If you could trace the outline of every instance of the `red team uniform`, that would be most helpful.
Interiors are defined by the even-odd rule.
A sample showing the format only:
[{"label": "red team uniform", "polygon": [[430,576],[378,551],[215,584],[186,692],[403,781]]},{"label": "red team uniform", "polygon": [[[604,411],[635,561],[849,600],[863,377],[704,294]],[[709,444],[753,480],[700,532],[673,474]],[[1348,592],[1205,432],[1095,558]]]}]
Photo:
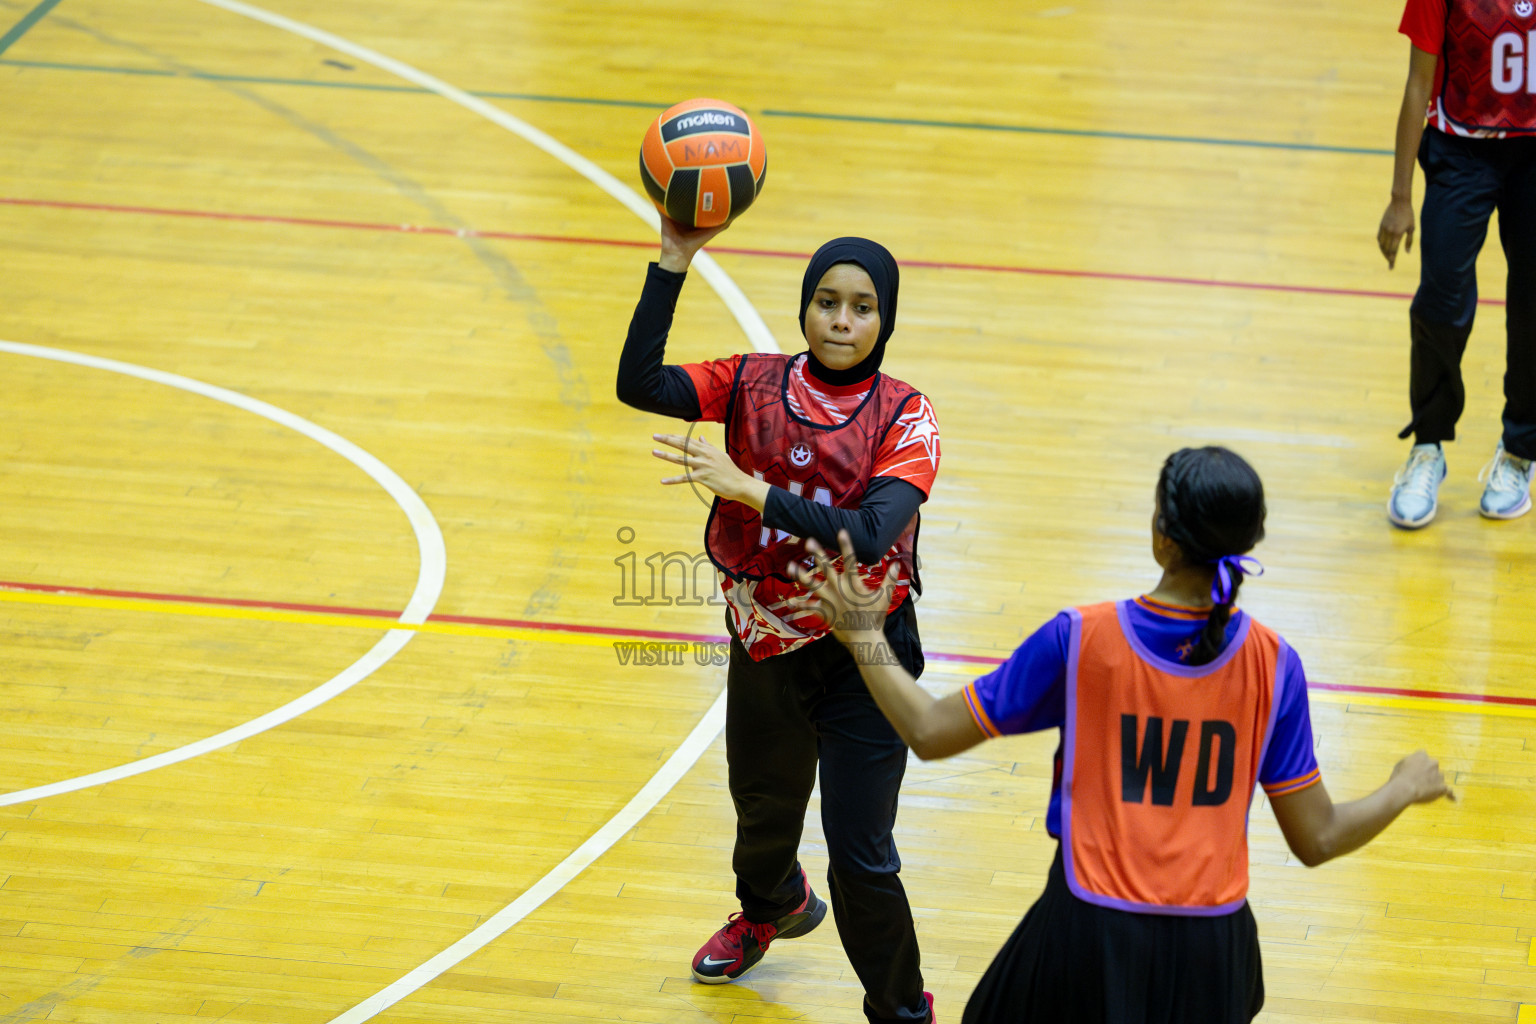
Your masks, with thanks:
[{"label": "red team uniform", "polygon": [[1435,90],[1426,116],[1434,129],[1463,136],[1495,137],[1536,132],[1536,85],[1531,78],[1536,40],[1536,10],[1530,0],[1408,0],[1399,29],[1420,50],[1440,56]]},{"label": "red team uniform", "polygon": [[[700,420],[726,423],[726,450],[735,464],[760,479],[822,504],[842,508],[857,508],[870,480],[886,476],[906,481],[929,495],[940,459],[939,435],[931,404],[910,386],[887,376],[839,388],[807,377],[804,355],[744,355],[684,366],[699,395]],[[791,613],[786,602],[805,591],[786,577],[785,566],[806,556],[802,539],[764,526],[760,515],[751,506],[715,499],[706,530],[707,549],[720,574],[736,633],[754,661],[786,652],[827,634],[830,629],[812,612]],[[865,581],[877,586],[891,564],[898,565],[897,586],[886,613],[894,612],[907,597],[914,576],[917,518],[914,514],[894,545],[876,563],[858,567]]]},{"label": "red team uniform", "polygon": [[1420,220],[1421,280],[1411,307],[1412,354],[1410,388],[1412,418],[1399,437],[1415,436],[1418,445],[1451,441],[1466,398],[1460,367],[1477,306],[1476,261],[1495,210],[1508,266],[1506,293],[1507,368],[1505,377],[1502,443],[1506,453],[1524,459],[1536,458],[1536,3],[1531,0],[1408,0],[1399,27],[1416,49],[1438,56],[1435,84],[1417,159],[1427,180]]}]

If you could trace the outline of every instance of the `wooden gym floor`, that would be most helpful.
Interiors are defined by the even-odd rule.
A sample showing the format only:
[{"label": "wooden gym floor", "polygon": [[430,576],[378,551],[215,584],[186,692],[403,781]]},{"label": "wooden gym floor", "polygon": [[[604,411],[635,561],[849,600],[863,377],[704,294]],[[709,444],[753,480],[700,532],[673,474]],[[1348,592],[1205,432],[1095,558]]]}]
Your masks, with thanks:
[{"label": "wooden gym floor", "polygon": [[[763,198],[716,246],[720,293],[696,271],[682,298],[670,357],[681,362],[746,350],[755,308],[759,343],[798,348],[794,303],[805,254],[838,233],[880,238],[905,265],[899,322],[886,367],[931,395],[943,429],[944,464],[924,517],[922,625],[937,691],[982,673],[1060,606],[1140,593],[1156,580],[1146,537],[1156,468],[1176,446],[1226,442],[1255,462],[1271,495],[1265,576],[1244,590],[1245,605],[1288,637],[1307,661],[1324,778],[1337,798],[1363,794],[1416,746],[1442,757],[1462,802],[1413,810],[1367,851],[1312,872],[1290,859],[1261,800],[1253,816],[1253,884],[1270,992],[1262,1021],[1464,1023],[1536,1021],[1536,857],[1531,792],[1536,766],[1536,520],[1480,521],[1476,475],[1498,437],[1504,265],[1492,239],[1482,264],[1484,304],[1467,358],[1469,402],[1435,525],[1412,535],[1389,528],[1384,497],[1405,452],[1407,317],[1418,253],[1390,273],[1374,248],[1407,56],[1396,4],[1023,0],[1017,3],[668,4],[357,0],[280,4],[278,23],[226,0],[0,0],[0,896],[0,1022],[668,1022],[860,1022],[860,992],[831,929],[779,946],[742,985],[692,984],[688,957],[731,910],[730,812],[718,726],[717,606],[641,600],[663,555],[698,551],[704,511],[689,492],[659,488],[648,435],[666,424],[614,401],[614,365],[655,234],[598,181],[634,186],[639,135],[658,108],[698,94],[731,99],[759,120],[771,154]],[[1053,847],[1042,826],[1054,736],[1030,736],[909,769],[898,832],[929,980],[947,1022],[1040,887]],[[813,880],[826,868],[814,813],[803,846]]]}]

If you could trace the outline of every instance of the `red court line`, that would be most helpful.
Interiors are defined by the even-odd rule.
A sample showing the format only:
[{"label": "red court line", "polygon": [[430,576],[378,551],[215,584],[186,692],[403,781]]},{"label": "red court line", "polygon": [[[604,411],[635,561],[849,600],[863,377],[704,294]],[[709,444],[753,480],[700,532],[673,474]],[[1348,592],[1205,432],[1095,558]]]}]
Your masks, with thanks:
[{"label": "red court line", "polygon": [[[252,223],[456,237],[467,237],[580,245],[653,249],[657,242],[429,226],[336,220],[226,212],[59,201],[0,196],[0,205],[200,219]],[[1010,265],[903,259],[903,267],[1068,278],[1346,297],[1406,300],[1414,297],[1409,293],[1256,282],[1225,281],[1216,279]],[[810,253],[711,245],[710,253],[808,261]],[[1504,306],[1505,300],[1479,297],[1479,305]]]},{"label": "red court line", "polygon": [[[7,581],[0,581],[0,589],[17,591],[106,597],[230,607],[238,607],[397,619],[401,612],[381,609],[103,589]],[[639,639],[714,643],[727,641],[729,637],[691,633],[527,620],[441,614],[429,616],[429,621],[572,633],[634,637]],[[1536,698],[1403,688],[1327,683],[1308,680],[1309,688],[1333,692],[1440,699],[1464,702],[1536,707]],[[1001,665],[1005,659],[997,656],[966,655],[952,652],[924,651],[928,660]]]},{"label": "red court line", "polygon": [[27,199],[0,196],[0,205],[169,217],[252,223],[456,237],[475,237],[588,245],[596,245],[635,248],[654,248],[658,243],[607,239],[451,228],[435,226],[352,221],[213,211]]},{"label": "red court line", "polygon": [[[61,585],[0,581],[0,589],[67,595],[104,597],[163,602],[358,616],[397,620],[402,613],[393,610],[258,600],[77,587]],[[426,621],[603,635],[632,636],[645,639],[691,641],[726,641],[729,637],[716,637],[690,633],[553,623],[532,620],[502,619],[442,614],[433,614]]]},{"label": "red court line", "polygon": [[1378,695],[1415,697],[1519,706],[1536,706],[1536,698],[1493,695],[1476,695],[1452,691],[1425,690],[1408,688],[1391,688],[1344,684],[1322,683],[1308,679],[1308,688],[1327,691]]}]

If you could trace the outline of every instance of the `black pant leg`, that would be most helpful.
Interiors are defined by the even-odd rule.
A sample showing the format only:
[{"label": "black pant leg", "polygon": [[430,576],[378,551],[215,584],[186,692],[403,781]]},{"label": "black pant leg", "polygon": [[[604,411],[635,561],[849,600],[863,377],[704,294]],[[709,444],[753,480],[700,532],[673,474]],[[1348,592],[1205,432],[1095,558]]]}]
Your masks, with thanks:
[{"label": "black pant leg", "polygon": [[1502,139],[1508,158],[1499,205],[1499,232],[1508,267],[1506,290],[1507,353],[1504,382],[1503,441],[1508,453],[1524,458],[1536,458],[1536,138]]},{"label": "black pant leg", "polygon": [[733,861],[739,899],[748,920],[765,922],[777,919],[800,902],[798,850],[806,809],[816,779],[817,739],[802,706],[802,693],[808,683],[808,647],[754,662],[739,641],[732,639],[727,685],[726,739],[729,787],[738,819]]},{"label": "black pant leg", "polygon": [[[829,854],[829,895],[845,953],[865,989],[864,1011],[870,1022],[922,1022],[928,1019],[917,939],[910,905],[899,876],[900,861],[892,832],[896,819],[898,795],[907,760],[907,748],[871,696],[847,650],[830,637],[819,650],[824,688],[810,710],[819,736],[823,825]],[[921,673],[921,652],[910,602],[888,618],[886,631],[893,650],[910,672]]]},{"label": "black pant leg", "polygon": [[1464,139],[1426,128],[1418,157],[1426,178],[1426,190],[1420,218],[1421,281],[1410,309],[1412,336],[1410,379],[1411,422],[1399,436],[1415,435],[1419,444],[1451,440],[1464,404],[1461,360],[1477,306],[1476,262],[1499,191],[1499,174],[1485,143],[1499,140]]},{"label": "black pant leg", "polygon": [[1471,329],[1470,324],[1462,327],[1429,321],[1410,311],[1411,350],[1410,363],[1410,405],[1413,419],[1399,432],[1400,439],[1413,435],[1417,444],[1438,443],[1455,439],[1455,429],[1465,405],[1465,391],[1461,363]]}]

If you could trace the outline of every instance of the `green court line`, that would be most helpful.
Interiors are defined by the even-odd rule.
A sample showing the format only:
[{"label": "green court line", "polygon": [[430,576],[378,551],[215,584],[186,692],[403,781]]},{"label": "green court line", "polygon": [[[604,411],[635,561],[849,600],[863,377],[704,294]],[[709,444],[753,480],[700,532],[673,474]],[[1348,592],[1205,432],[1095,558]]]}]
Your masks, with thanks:
[{"label": "green court line", "polygon": [[[759,112],[762,116],[807,120],[820,120],[943,129],[1057,136],[1268,149],[1352,155],[1391,156],[1393,151],[1388,149],[1252,139],[1191,136],[979,122],[968,122],[868,116],[804,111],[766,109]],[[284,78],[22,60],[0,59],[0,66],[162,77],[180,77],[220,82],[431,95],[430,90],[408,85]],[[528,93],[476,91],[471,94],[481,98],[647,109],[660,112],[668,103]],[[50,7],[59,0],[45,0],[44,7]]]},{"label": "green court line", "polygon": [[1189,136],[1090,129],[1076,129],[981,122],[970,122],[820,113],[816,112],[767,109],[761,112],[765,116],[921,127],[1130,140],[1263,148],[1294,151],[1391,156],[1395,151],[1388,149],[1262,140]]},{"label": "green court line", "polygon": [[48,14],[62,0],[43,0],[0,38],[0,54],[2,54]]}]

